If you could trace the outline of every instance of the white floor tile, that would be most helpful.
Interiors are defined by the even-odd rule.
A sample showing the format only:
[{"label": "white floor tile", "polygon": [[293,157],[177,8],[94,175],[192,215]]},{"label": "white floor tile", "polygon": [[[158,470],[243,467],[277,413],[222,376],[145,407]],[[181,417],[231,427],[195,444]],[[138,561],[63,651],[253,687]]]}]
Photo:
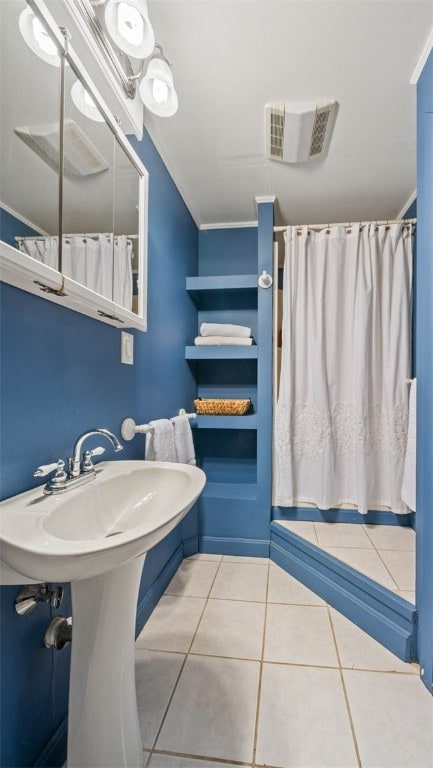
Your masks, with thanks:
[{"label": "white floor tile", "polygon": [[266,593],[269,567],[265,565],[224,562],[223,560],[220,566],[210,594],[211,598],[220,598],[225,599],[263,602],[266,598]]},{"label": "white floor tile", "polygon": [[343,671],[345,682],[363,768],[430,768],[433,764],[433,699],[421,682],[416,676],[369,672]]},{"label": "white floor tile", "polygon": [[313,522],[305,521],[294,521],[278,520],[277,523],[288,530],[305,539],[311,543],[318,545],[318,541]]},{"label": "white floor tile", "polygon": [[235,660],[201,656],[189,656],[174,695],[156,745],[158,749],[223,759],[250,762],[252,758],[260,663],[253,661]]},{"label": "white floor tile", "polygon": [[268,602],[305,605],[325,605],[324,601],[300,582],[277,565],[272,565],[269,573]]},{"label": "white floor tile", "polygon": [[162,596],[136,641],[136,647],[141,648],[169,651],[188,652],[206,602],[204,598],[171,596],[166,594]]},{"label": "white floor tile", "polygon": [[380,556],[397,584],[398,589],[413,591],[415,588],[415,552],[380,550],[379,552]]},{"label": "white floor tile", "polygon": [[149,764],[149,768],[239,768],[239,764],[227,763],[221,764],[220,762],[216,763],[212,761],[202,760],[194,758],[187,758],[175,755],[166,755],[154,754],[151,759]]},{"label": "white floor tile", "polygon": [[180,654],[149,651],[137,649],[135,653],[136,686],[137,692],[137,702],[141,734],[143,746],[148,748],[152,747],[185,657]]},{"label": "white floor tile", "polygon": [[188,557],[187,560],[201,560],[219,562],[223,559],[223,556],[218,554],[195,553],[195,554]]},{"label": "white floor tile", "polygon": [[218,600],[210,599],[207,604],[196,636],[191,651],[193,653],[249,659],[261,659],[265,614],[265,603]]},{"label": "white floor tile", "polygon": [[261,684],[260,713],[256,759],[256,765],[271,765],[280,768],[356,768],[357,761],[339,670],[291,667],[265,664]]},{"label": "white floor tile", "polygon": [[341,665],[346,668],[373,670],[414,674],[416,670],[411,664],[404,663],[388,650],[336,610],[331,607],[330,612],[335,634]]},{"label": "white floor tile", "polygon": [[198,560],[192,560],[188,559],[183,561],[166,590],[166,594],[199,597],[207,597],[219,566],[219,562],[214,562]]},{"label": "white floor tile", "polygon": [[377,549],[403,550],[410,551],[414,551],[416,535],[414,530],[407,526],[368,525],[365,525],[364,528],[366,533]]},{"label": "white floor tile", "polygon": [[392,578],[375,550],[364,549],[346,548],[323,547],[322,549],[351,567],[387,588],[393,590],[398,586]]},{"label": "white floor tile", "polygon": [[315,528],[318,541],[320,547],[351,547],[372,549],[373,545],[364,530],[362,524],[338,523],[314,523]]},{"label": "white floor tile", "polygon": [[338,661],[328,611],[326,607],[268,604],[265,637],[264,660],[269,661],[296,664],[304,664],[324,666],[338,666]]}]

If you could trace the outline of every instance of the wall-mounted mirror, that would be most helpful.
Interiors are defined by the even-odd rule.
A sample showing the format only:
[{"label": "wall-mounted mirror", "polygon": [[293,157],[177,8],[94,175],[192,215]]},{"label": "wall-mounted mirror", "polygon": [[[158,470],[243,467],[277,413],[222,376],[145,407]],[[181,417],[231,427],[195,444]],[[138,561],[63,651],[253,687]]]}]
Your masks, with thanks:
[{"label": "wall-mounted mirror", "polygon": [[[0,9],[5,42],[1,52],[2,132],[1,152],[2,184],[0,193],[2,280],[61,303],[114,324],[146,329],[146,257],[147,173],[80,64],[65,34],[58,28],[41,0],[3,0]],[[43,59],[34,52],[38,44],[47,54]],[[36,42],[28,38],[28,34],[36,36]]]}]

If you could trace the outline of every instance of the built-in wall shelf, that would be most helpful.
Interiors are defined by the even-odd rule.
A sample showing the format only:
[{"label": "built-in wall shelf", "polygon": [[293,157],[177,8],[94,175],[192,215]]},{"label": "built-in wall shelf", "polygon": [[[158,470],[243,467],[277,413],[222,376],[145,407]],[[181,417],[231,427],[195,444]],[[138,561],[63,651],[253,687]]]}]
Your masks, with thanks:
[{"label": "built-in wall shelf", "polygon": [[238,345],[231,346],[227,345],[215,346],[196,346],[194,345],[185,347],[185,358],[188,360],[212,360],[257,359],[258,355],[258,350],[257,345],[246,346]]},{"label": "built-in wall shelf", "polygon": [[[197,336],[203,323],[230,324],[251,328],[252,345],[193,345],[185,347],[185,357],[196,382],[197,397],[207,398],[251,398],[253,411],[244,415],[199,415],[192,422],[197,462],[206,474],[208,481],[198,501],[199,531],[199,551],[269,556],[268,518],[266,513],[258,514],[259,496],[257,461],[258,432],[260,420],[257,409],[258,399],[258,385],[259,334],[258,307],[259,303],[257,243],[251,237],[249,232],[240,237],[236,230],[230,230],[227,241],[233,255],[229,261],[223,248],[221,264],[229,273],[215,275],[218,253],[207,249],[213,237],[203,238],[203,250],[199,254],[199,276],[186,278],[186,290],[197,311]],[[238,262],[241,274],[230,274]]]},{"label": "built-in wall shelf", "polygon": [[209,310],[234,308],[238,309],[257,308],[257,274],[252,274],[242,275],[204,276],[190,277],[186,278],[186,289],[199,310],[209,309]]},{"label": "built-in wall shelf", "polygon": [[240,416],[206,415],[200,415],[190,423],[192,427],[202,429],[232,429],[253,430],[257,429],[257,414],[248,414]]}]

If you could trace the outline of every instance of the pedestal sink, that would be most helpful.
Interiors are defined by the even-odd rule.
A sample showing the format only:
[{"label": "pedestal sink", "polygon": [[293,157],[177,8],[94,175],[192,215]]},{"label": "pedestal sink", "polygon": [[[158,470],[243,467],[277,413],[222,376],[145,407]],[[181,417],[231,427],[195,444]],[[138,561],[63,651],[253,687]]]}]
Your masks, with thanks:
[{"label": "pedestal sink", "polygon": [[68,768],[139,768],[144,764],[137,710],[134,668],[134,637],[137,600],[141,574],[146,552],[165,537],[185,515],[199,496],[205,484],[205,474],[199,469],[190,465],[140,461],[100,462],[95,479],[84,486],[58,496],[44,496],[40,487],[0,503],[0,576],[2,584],[21,584],[25,582],[72,582],[73,626],[68,732]]}]

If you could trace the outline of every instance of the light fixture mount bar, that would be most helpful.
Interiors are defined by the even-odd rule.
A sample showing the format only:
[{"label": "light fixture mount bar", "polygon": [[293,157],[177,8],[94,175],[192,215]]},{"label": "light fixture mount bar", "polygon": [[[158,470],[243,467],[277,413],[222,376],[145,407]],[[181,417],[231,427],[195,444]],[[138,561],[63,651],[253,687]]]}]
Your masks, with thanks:
[{"label": "light fixture mount bar", "polygon": [[[135,99],[136,91],[135,77],[128,76],[125,72],[120,62],[115,50],[104,31],[99,21],[93,8],[91,0],[73,0],[74,4],[77,8],[85,22],[98,42],[103,53],[104,57],[112,72],[122,87],[125,93],[128,98]],[[126,56],[124,58],[130,63]]]}]

